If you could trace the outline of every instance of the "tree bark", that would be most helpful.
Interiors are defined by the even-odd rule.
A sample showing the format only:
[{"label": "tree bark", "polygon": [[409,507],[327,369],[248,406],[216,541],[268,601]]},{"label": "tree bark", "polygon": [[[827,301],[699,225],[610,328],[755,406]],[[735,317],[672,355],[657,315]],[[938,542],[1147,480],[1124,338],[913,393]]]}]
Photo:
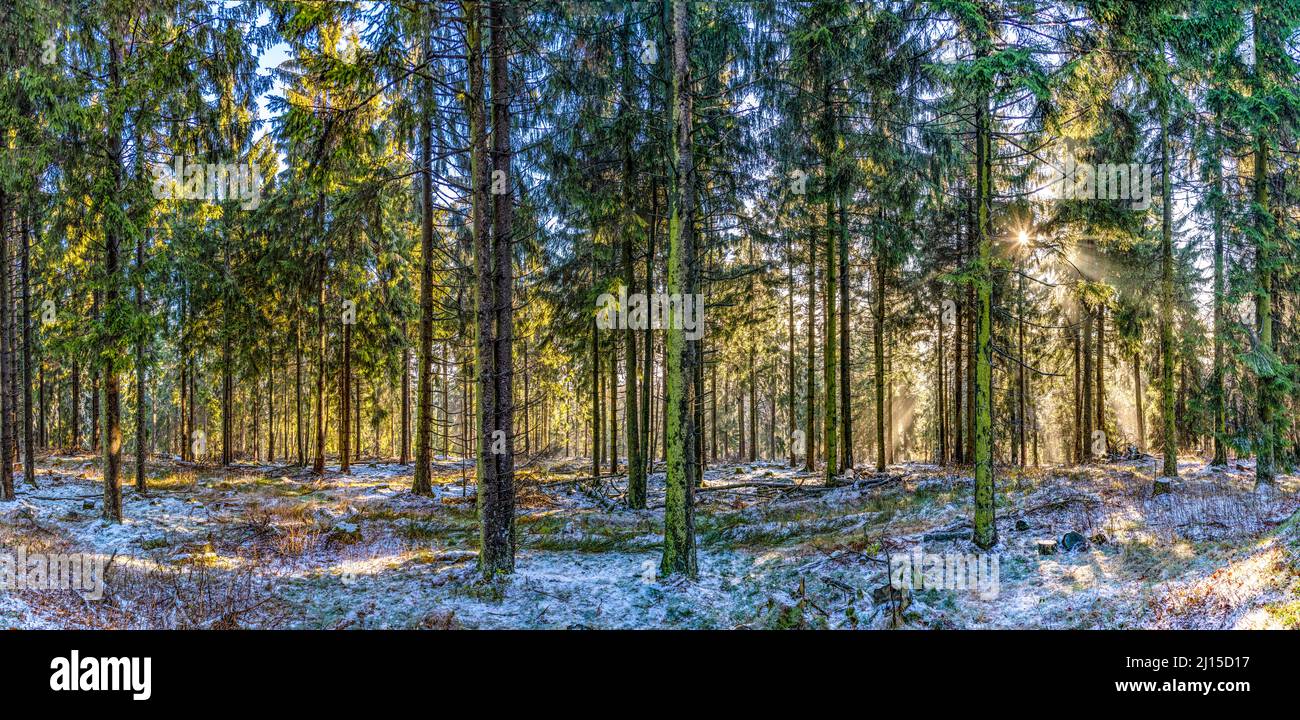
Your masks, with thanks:
[{"label": "tree bark", "polygon": [[[432,145],[433,81],[431,75],[426,75],[421,84],[420,168],[421,226],[420,312],[418,338],[417,401],[415,468],[413,476],[412,493],[419,495],[432,495],[431,481],[433,401],[431,379],[434,302],[433,295],[433,277],[434,255],[433,240]],[[422,51],[426,59],[432,61],[429,34],[432,27],[432,19],[423,30],[425,34]],[[409,438],[404,438],[404,452],[409,446]],[[404,416],[404,431],[409,429]],[[404,387],[409,389],[409,376]]]},{"label": "tree bark", "polygon": [[[694,425],[694,349],[685,336],[680,317],[673,317],[667,332],[667,362],[666,379],[668,402],[666,424],[668,459],[667,463],[664,544],[660,567],[661,576],[684,575],[693,579],[699,574],[694,535],[694,493],[697,482],[694,471],[696,429]],[[683,0],[666,0],[662,9],[671,19],[664,24],[670,28],[673,68],[668,105],[672,121],[672,188],[670,212],[668,291],[684,297],[694,293],[695,251],[694,238],[695,196],[692,136],[693,116],[689,39],[689,4]]]},{"label": "tree bark", "polygon": [[1171,488],[1170,478],[1178,477],[1177,460],[1178,441],[1174,411],[1173,362],[1173,285],[1172,188],[1168,112],[1163,101],[1160,108],[1161,185],[1162,207],[1161,251],[1161,291],[1160,324],[1161,380],[1163,427],[1163,464],[1161,476],[1154,480],[1153,489],[1154,495],[1169,492]]},{"label": "tree bark", "polygon": [[[103,468],[103,518],[109,522],[118,523],[122,522],[122,501],[120,485],[121,443],[119,379],[114,364],[113,353],[120,351],[121,340],[116,329],[118,323],[112,322],[121,311],[117,306],[119,274],[120,228],[116,223],[108,223],[105,230],[104,268],[105,276],[104,298],[110,320],[102,351],[102,371],[104,375],[105,433]],[[112,168],[111,201],[121,207],[122,175],[122,132],[125,118],[116,109],[109,124],[108,155]],[[111,34],[109,41],[109,73],[111,86],[115,94],[122,89],[119,75],[120,53],[116,37]]]},{"label": "tree bark", "polygon": [[[989,112],[988,87],[981,87],[976,113],[978,251],[976,288],[977,306],[975,413],[975,486],[974,490],[975,500],[973,541],[979,548],[988,549],[998,542],[995,520],[995,495],[991,435],[991,271],[992,254],[991,239],[992,171],[992,143]],[[991,38],[982,35],[976,42],[976,55],[982,59],[988,56]]]},{"label": "tree bark", "polygon": [[514,448],[513,335],[513,218],[512,151],[510,137],[510,85],[507,42],[512,22],[511,11],[506,1],[494,0],[489,6],[492,113],[492,162],[494,175],[504,179],[504,192],[496,192],[492,225],[495,248],[495,335],[492,339],[495,351],[494,373],[495,382],[493,422],[505,450],[491,455],[495,467],[480,495],[480,527],[481,533],[480,568],[485,578],[514,571],[515,546]]}]

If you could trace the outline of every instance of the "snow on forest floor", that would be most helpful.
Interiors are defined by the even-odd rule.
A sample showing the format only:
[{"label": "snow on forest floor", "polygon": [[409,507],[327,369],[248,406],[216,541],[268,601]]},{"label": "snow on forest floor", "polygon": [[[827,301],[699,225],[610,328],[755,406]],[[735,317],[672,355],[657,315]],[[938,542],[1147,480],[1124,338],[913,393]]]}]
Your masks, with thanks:
[{"label": "snow on forest floor", "polygon": [[[920,589],[900,603],[885,590],[891,553],[975,553],[968,537],[972,479],[952,469],[910,463],[828,490],[818,478],[771,463],[726,464],[709,470],[696,509],[700,577],[694,582],[656,578],[662,534],[663,472],[650,476],[650,510],[632,511],[620,506],[623,478],[584,484],[589,465],[553,462],[519,469],[517,573],[488,583],[479,579],[475,567],[477,532],[470,466],[444,458],[435,463],[434,496],[412,496],[410,465],[358,462],[346,477],[331,465],[322,479],[293,467],[247,464],[226,471],[168,461],[152,468],[148,497],[124,487],[125,523],[110,526],[99,519],[102,486],[95,457],[42,457],[36,490],[19,483],[19,501],[0,504],[0,552],[97,553],[111,558],[105,599],[91,602],[72,591],[0,590],[0,628],[784,628],[883,628],[898,620],[909,628],[1300,628],[1300,480],[1286,475],[1272,492],[1256,494],[1249,460],[1212,470],[1199,460],[1183,459],[1173,494],[1151,497],[1155,459],[1036,470],[998,469],[998,583],[996,596],[966,590]],[[1084,550],[1039,555],[1038,541],[1059,539],[1070,530],[1092,540]]]}]

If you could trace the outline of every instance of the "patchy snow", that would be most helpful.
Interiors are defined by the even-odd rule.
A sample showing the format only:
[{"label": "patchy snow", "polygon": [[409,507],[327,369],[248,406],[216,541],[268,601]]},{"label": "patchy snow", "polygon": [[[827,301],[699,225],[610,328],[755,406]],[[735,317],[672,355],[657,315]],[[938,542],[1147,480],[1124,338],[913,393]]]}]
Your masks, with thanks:
[{"label": "patchy snow", "polygon": [[[114,558],[107,599],[93,605],[66,593],[0,592],[0,627],[570,628],[889,627],[892,609],[886,591],[890,553],[976,553],[968,538],[972,480],[955,469],[921,464],[894,465],[881,475],[861,469],[835,488],[822,488],[822,477],[769,462],[725,464],[709,468],[697,496],[698,580],[657,578],[664,494],[662,470],[649,475],[648,511],[623,508],[624,478],[589,481],[590,466],[579,461],[524,465],[518,472],[518,550],[514,575],[484,583],[476,571],[477,526],[472,462],[439,457],[431,496],[411,494],[411,467],[385,462],[355,462],[346,476],[330,465],[322,478],[288,466],[244,463],[225,471],[175,462],[161,463],[147,497],[125,487],[123,524],[100,520],[101,482],[93,459],[56,457],[42,463],[38,489],[19,487],[19,502],[0,504],[0,543],[99,553]],[[999,583],[995,597],[966,590],[923,589],[912,592],[899,612],[904,626],[923,628],[1294,627],[1300,620],[1295,521],[1297,480],[1286,476],[1271,494],[1253,491],[1253,465],[1239,460],[1222,469],[1184,458],[1173,494],[1152,498],[1152,458],[1077,468],[997,469]],[[1081,551],[1039,555],[1038,542],[1057,540],[1070,530],[1093,540]]]}]

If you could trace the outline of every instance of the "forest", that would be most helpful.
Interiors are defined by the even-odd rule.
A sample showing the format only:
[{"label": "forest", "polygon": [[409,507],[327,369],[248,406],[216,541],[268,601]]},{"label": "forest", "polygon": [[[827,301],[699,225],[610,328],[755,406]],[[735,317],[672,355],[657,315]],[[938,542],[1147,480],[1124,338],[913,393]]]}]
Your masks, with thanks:
[{"label": "forest", "polygon": [[[758,628],[1300,628],[1300,264],[1300,0],[910,0],[610,1],[4,0],[0,15],[0,628]],[[56,582],[59,558],[75,563],[81,585]]]}]

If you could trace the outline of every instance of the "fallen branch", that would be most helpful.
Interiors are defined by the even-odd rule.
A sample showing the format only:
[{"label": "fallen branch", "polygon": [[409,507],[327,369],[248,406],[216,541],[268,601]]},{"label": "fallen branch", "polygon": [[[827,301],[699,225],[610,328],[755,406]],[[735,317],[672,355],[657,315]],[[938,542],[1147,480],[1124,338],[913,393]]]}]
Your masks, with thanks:
[{"label": "fallen branch", "polygon": [[789,489],[797,489],[818,491],[835,489],[831,486],[819,485],[802,485],[791,483],[764,481],[752,481],[748,482],[732,483],[724,485],[705,486],[696,488],[695,493],[732,490],[740,488],[766,488]]},{"label": "fallen branch", "polygon": [[559,486],[580,483],[591,483],[607,479],[622,478],[626,476],[625,472],[595,476],[578,476],[571,478],[541,483],[534,486],[539,488]]}]

